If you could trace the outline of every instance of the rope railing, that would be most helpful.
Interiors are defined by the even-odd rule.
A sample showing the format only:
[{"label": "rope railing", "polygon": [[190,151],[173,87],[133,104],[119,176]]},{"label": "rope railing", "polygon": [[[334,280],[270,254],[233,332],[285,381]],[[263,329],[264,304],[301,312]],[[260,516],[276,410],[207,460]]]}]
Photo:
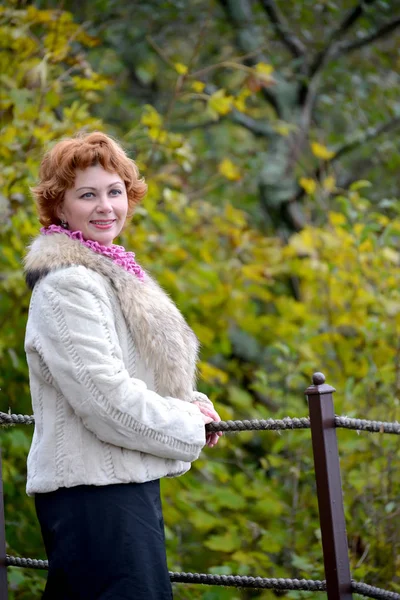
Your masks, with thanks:
[{"label": "rope railing", "polygon": [[[207,431],[234,432],[264,430],[277,431],[307,429],[311,430],[324,559],[326,581],[302,579],[268,578],[247,576],[176,572],[169,572],[171,582],[260,589],[272,589],[280,591],[312,591],[327,592],[328,599],[349,600],[353,593],[378,600],[400,600],[400,594],[355,581],[351,579],[344,514],[339,459],[335,429],[341,428],[374,433],[400,434],[400,423],[360,419],[334,415],[332,396],[333,388],[325,384],[325,377],[321,372],[313,375],[313,385],[306,390],[309,404],[310,417],[286,417],[282,419],[265,419],[233,420],[214,422],[205,426]],[[3,535],[0,545],[3,549],[0,558],[0,587],[7,584],[1,569],[8,566],[48,570],[48,560],[10,556],[5,554],[5,540]],[[28,425],[35,423],[32,415],[0,413],[0,426],[23,424]],[[0,513],[4,512],[2,506],[3,498],[0,488]]]},{"label": "rope railing", "polygon": [[[208,574],[202,573],[180,572],[171,572],[170,570],[169,574],[171,582],[178,583],[186,583],[230,587],[261,589],[271,589],[279,591],[290,591],[327,592],[326,580],[293,579],[287,578],[268,578],[247,576]],[[351,585],[351,590],[360,595],[378,600],[400,600],[400,594],[388,591],[366,584],[352,580]],[[48,570],[48,561],[44,560],[11,556],[7,554],[6,561],[6,565],[10,566],[44,570]]]},{"label": "rope railing", "polygon": [[335,424],[337,428],[341,428],[350,429],[358,431],[366,431],[374,433],[383,433],[400,435],[400,423],[396,422],[387,422],[371,420],[366,420],[354,418],[350,418],[345,416],[335,416]]},{"label": "rope railing", "polygon": [[32,416],[20,414],[12,414],[8,413],[0,412],[0,425],[7,425],[20,424],[29,425],[34,424],[34,417]]},{"label": "rope railing", "polygon": [[352,581],[352,591],[360,595],[378,600],[400,600],[400,594],[398,593],[385,590],[364,583]]},{"label": "rope railing", "polygon": [[[206,425],[206,430],[214,432],[220,431],[227,432],[233,432],[263,430],[274,430],[276,431],[304,429],[310,429],[310,417],[286,417],[282,419],[270,419],[262,420],[258,419],[244,420],[233,420],[214,422]],[[400,435],[400,423],[396,422],[389,422],[352,418],[345,416],[335,416],[334,421],[336,428],[342,428],[360,431],[366,431],[374,433],[383,433]],[[34,417],[30,415],[16,414],[12,414],[0,412],[0,425],[26,424],[27,425],[34,424]]]}]

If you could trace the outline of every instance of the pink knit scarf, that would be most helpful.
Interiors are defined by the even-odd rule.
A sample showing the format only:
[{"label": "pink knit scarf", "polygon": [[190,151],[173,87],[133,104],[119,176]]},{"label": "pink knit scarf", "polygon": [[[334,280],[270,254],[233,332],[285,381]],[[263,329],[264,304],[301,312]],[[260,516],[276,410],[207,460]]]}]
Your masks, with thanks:
[{"label": "pink knit scarf", "polygon": [[40,232],[45,235],[56,233],[62,233],[68,236],[69,238],[80,241],[83,245],[95,252],[111,258],[114,262],[130,273],[134,274],[139,280],[144,280],[145,276],[145,272],[135,260],[135,253],[126,251],[123,246],[113,244],[109,246],[104,246],[93,240],[85,240],[81,231],[72,231],[62,228],[61,226],[52,224],[48,227],[41,228]]}]

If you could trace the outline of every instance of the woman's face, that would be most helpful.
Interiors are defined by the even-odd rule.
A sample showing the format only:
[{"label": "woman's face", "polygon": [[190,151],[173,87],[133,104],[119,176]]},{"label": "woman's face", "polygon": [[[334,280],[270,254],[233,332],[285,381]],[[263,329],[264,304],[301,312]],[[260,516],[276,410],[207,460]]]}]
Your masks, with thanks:
[{"label": "woman's face", "polygon": [[106,246],[111,245],[113,241],[119,234],[125,222],[128,208],[127,194],[125,184],[117,173],[111,173],[103,169],[99,164],[83,170],[77,170],[74,186],[66,191],[64,198],[58,212],[58,217],[68,223],[68,229],[73,231],[77,230],[81,231],[85,240],[92,240]]}]

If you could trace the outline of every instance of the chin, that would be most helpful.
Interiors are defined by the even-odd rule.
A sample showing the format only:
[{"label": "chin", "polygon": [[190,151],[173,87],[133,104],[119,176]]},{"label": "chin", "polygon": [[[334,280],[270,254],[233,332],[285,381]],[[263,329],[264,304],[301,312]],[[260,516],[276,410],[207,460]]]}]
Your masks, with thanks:
[{"label": "chin", "polygon": [[112,244],[114,239],[119,235],[119,232],[113,231],[112,230],[108,231],[102,231],[94,230],[91,228],[86,232],[87,239],[90,239],[99,243],[107,246]]},{"label": "chin", "polygon": [[98,235],[92,238],[95,242],[96,241],[102,245],[107,246],[109,246],[114,243],[113,242],[115,238],[110,236]]}]

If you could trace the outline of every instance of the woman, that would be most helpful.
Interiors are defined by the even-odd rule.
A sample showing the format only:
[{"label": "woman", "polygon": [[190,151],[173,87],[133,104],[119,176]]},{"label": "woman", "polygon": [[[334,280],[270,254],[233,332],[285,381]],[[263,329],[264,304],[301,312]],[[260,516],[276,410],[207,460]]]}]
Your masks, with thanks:
[{"label": "woman", "polygon": [[135,164],[114,140],[97,132],[58,142],[42,160],[38,185],[33,189],[43,229],[31,245],[25,261],[26,280],[33,290],[25,341],[35,422],[35,430],[28,459],[27,494],[33,495],[49,562],[48,580],[43,598],[47,600],[161,600],[173,598],[166,562],[159,479],[184,474],[206,444],[215,446],[219,434],[205,434],[205,424],[220,419],[208,397],[194,390],[198,342],[173,302],[135,261],[133,254],[112,243],[147,190]]}]

